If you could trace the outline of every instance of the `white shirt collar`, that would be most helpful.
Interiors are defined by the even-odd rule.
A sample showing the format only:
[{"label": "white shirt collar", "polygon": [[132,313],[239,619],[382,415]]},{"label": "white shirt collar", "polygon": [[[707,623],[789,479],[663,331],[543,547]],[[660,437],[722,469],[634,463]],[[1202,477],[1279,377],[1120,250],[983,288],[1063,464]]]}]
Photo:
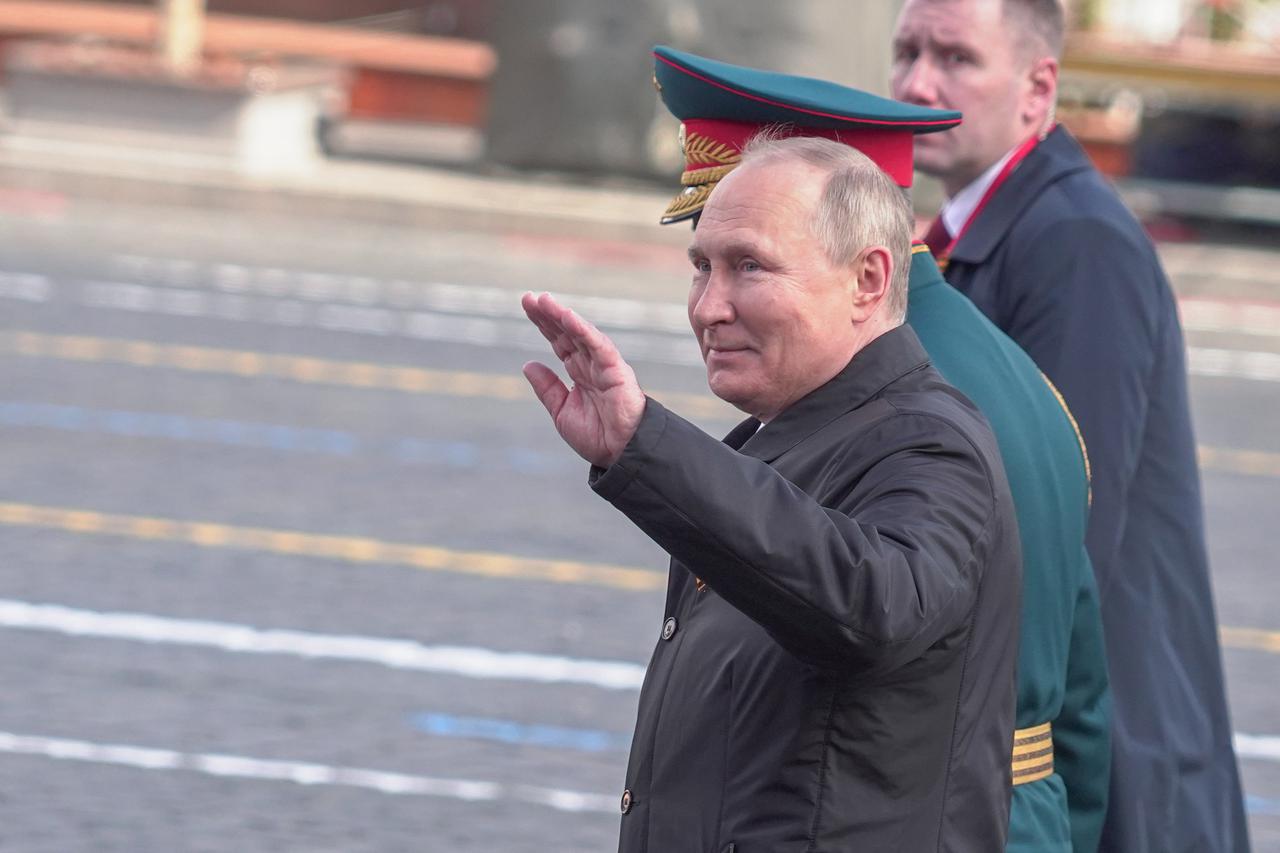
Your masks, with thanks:
[{"label": "white shirt collar", "polygon": [[958,235],[970,218],[1000,171],[1016,151],[1016,147],[1008,152],[972,182],[946,201],[940,213],[949,233],[953,238]]}]

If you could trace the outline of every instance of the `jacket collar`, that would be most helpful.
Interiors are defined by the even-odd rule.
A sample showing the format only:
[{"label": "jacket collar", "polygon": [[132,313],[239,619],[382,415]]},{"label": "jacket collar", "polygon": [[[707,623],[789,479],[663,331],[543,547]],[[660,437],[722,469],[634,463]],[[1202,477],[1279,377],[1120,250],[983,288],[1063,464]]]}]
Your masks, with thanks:
[{"label": "jacket collar", "polygon": [[1050,185],[1068,175],[1092,168],[1090,160],[1078,143],[1060,124],[1039,144],[1033,149],[996,192],[950,253],[950,261],[976,264],[984,262],[1028,205]]},{"label": "jacket collar", "polygon": [[929,286],[943,283],[944,279],[935,259],[928,247],[922,242],[916,241],[912,243],[911,251],[908,284],[909,293],[914,293]]},{"label": "jacket collar", "polygon": [[840,416],[865,404],[893,382],[929,363],[927,354],[911,327],[904,324],[878,337],[857,353],[843,370],[828,382],[792,405],[757,432],[758,420],[750,418],[740,424],[725,438],[725,442],[741,452],[767,462],[775,459]]}]

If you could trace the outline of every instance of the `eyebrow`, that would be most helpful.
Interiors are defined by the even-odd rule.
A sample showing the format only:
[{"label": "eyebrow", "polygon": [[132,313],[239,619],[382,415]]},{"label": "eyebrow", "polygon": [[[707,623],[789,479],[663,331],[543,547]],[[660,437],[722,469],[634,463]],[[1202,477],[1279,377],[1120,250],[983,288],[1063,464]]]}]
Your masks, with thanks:
[{"label": "eyebrow", "polygon": [[950,40],[939,38],[930,39],[932,46],[939,50],[946,51],[951,50],[973,52],[976,46],[971,42],[960,40]]},{"label": "eyebrow", "polygon": [[[762,259],[767,255],[766,249],[758,243],[754,243],[738,240],[715,247],[716,254],[736,258],[747,256]],[[694,260],[708,256],[708,252],[699,245],[695,243],[688,248],[687,252],[690,259]]]},{"label": "eyebrow", "polygon": [[923,38],[911,37],[894,39],[892,45],[895,49],[907,46],[916,46],[922,49],[929,49],[939,51],[957,51],[974,52],[976,46],[973,42],[946,36],[937,37],[931,34]]}]

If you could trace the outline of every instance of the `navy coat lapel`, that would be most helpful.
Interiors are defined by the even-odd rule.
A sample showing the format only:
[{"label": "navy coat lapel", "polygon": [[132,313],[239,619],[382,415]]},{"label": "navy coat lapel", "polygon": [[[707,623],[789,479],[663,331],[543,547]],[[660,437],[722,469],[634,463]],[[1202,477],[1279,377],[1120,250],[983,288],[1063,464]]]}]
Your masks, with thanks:
[{"label": "navy coat lapel", "polygon": [[1060,125],[1046,137],[1007,178],[962,236],[950,254],[951,262],[978,264],[985,262],[1026,208],[1038,198],[1047,186],[1069,175],[1091,168],[1091,163],[1081,147]]}]

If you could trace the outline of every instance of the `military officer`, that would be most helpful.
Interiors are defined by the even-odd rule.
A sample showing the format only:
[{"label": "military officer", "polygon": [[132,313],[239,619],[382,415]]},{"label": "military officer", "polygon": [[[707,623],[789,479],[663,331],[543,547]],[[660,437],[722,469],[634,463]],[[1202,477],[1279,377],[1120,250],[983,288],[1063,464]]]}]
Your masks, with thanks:
[{"label": "military officer", "polygon": [[[1109,695],[1096,584],[1084,546],[1088,497],[1087,457],[1069,412],[1028,356],[978,311],[972,303],[944,281],[926,246],[913,246],[909,284],[908,318],[941,374],[976,403],[992,424],[1010,480],[1024,556],[1024,592],[1018,670],[1017,732],[1012,750],[1013,795],[1008,849],[1028,853],[1096,849],[1106,804],[1110,733]],[[909,106],[831,83],[721,63],[665,47],[655,48],[655,79],[664,102],[683,123],[682,136],[686,162],[682,189],[662,216],[664,224],[694,219],[719,180],[735,167],[743,143],[767,126],[773,133],[830,137],[865,152],[904,189],[911,185],[913,136],[953,128],[961,121],[958,113]]]}]

